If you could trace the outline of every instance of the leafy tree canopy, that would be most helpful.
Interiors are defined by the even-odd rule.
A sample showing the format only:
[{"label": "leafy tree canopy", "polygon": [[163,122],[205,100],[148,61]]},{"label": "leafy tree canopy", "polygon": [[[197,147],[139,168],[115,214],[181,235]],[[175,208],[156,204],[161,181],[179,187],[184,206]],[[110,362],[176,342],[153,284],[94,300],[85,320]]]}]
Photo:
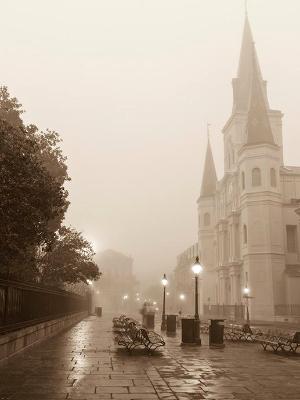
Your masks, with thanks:
[{"label": "leafy tree canopy", "polygon": [[24,112],[21,105],[15,97],[11,97],[6,86],[0,86],[0,119],[7,121],[11,125],[15,127],[23,126],[23,122],[21,116]]},{"label": "leafy tree canopy", "polygon": [[20,266],[32,261],[33,247],[49,245],[54,238],[54,233],[48,222],[55,220],[60,214],[65,205],[65,193],[63,188],[48,172],[41,160],[39,147],[33,136],[21,127],[16,128],[5,121],[0,120],[0,236],[0,268],[10,268],[10,272],[16,271]]},{"label": "leafy tree canopy", "polygon": [[57,132],[49,130],[41,131],[34,125],[25,125],[21,117],[24,112],[21,105],[16,98],[10,96],[7,87],[3,86],[0,89],[0,275],[30,281],[42,280],[51,284],[65,282],[73,283],[90,279],[96,279],[100,276],[97,266],[92,260],[93,252],[88,242],[84,240],[81,234],[70,228],[62,228],[62,223],[69,204],[67,199],[68,193],[64,187],[65,182],[70,180],[67,170],[66,158],[63,154],[60,145],[61,140]]},{"label": "leafy tree canopy", "polygon": [[94,252],[89,242],[83,238],[82,234],[69,227],[61,227],[58,232],[51,248],[51,250],[42,255],[39,261],[39,268],[41,276],[41,281],[47,283],[60,283],[64,282],[69,283],[87,282],[87,280],[97,280],[100,276],[97,264],[93,260]]}]

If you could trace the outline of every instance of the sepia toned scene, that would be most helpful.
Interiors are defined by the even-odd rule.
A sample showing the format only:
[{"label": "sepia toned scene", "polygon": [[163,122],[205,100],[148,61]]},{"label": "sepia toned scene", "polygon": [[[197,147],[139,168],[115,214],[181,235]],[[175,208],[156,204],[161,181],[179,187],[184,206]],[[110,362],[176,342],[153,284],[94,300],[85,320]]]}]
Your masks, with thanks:
[{"label": "sepia toned scene", "polygon": [[97,400],[101,399],[152,400],[300,400],[300,162],[299,155],[300,53],[298,44],[300,4],[299,0],[110,0],[76,0],[28,1],[13,0],[1,3],[2,60],[0,70],[0,400]]}]

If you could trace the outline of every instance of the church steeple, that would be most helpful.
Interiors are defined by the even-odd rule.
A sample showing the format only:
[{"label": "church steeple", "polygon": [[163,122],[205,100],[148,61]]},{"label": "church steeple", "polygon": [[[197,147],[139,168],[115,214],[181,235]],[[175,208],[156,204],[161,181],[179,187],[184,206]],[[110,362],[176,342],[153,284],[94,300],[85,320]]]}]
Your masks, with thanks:
[{"label": "church steeple", "polygon": [[246,132],[247,136],[246,145],[252,145],[266,143],[275,145],[269,118],[267,106],[265,100],[264,95],[263,88],[261,84],[261,77],[258,65],[256,61],[256,57],[254,44],[252,44],[252,78],[251,83],[249,105],[247,123],[246,128]]},{"label": "church steeple", "polygon": [[254,72],[257,73],[260,83],[263,89],[263,96],[267,109],[269,106],[266,91],[266,82],[263,80],[254,44],[253,38],[249,21],[247,14],[246,14],[241,48],[237,78],[233,79],[233,90],[234,98],[233,111],[248,111],[249,100],[251,91],[252,80]]},{"label": "church steeple", "polygon": [[217,178],[215,166],[212,153],[209,137],[208,136],[208,140],[205,160],[204,169],[202,180],[200,196],[201,197],[213,196],[215,194],[216,188]]}]

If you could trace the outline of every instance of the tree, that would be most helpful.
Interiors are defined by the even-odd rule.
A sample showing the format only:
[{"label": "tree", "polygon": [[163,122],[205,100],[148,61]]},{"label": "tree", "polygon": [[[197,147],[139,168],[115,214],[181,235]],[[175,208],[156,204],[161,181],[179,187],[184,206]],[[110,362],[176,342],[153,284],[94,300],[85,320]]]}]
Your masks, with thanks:
[{"label": "tree", "polygon": [[64,282],[69,283],[75,283],[82,282],[87,283],[87,280],[97,280],[101,274],[96,263],[92,260],[95,254],[89,242],[83,238],[81,233],[70,227],[61,227],[58,232],[50,250],[41,255],[39,262],[39,267],[41,282],[49,284],[59,284]]},{"label": "tree", "polygon": [[6,121],[15,128],[22,128],[22,131],[29,136],[32,136],[32,140],[36,143],[38,149],[40,160],[52,178],[60,185],[63,192],[65,201],[63,203],[60,211],[55,218],[49,221],[49,228],[54,232],[60,227],[69,205],[67,200],[68,194],[67,190],[63,186],[65,182],[70,180],[67,171],[66,157],[62,155],[62,151],[59,145],[62,141],[58,133],[47,129],[45,132],[39,131],[37,127],[32,124],[25,126],[21,117],[24,112],[22,106],[16,97],[11,97],[6,86],[0,86],[0,119]]},{"label": "tree", "polygon": [[15,97],[10,97],[7,86],[0,86],[0,119],[7,121],[11,125],[16,128],[22,126],[23,126],[23,122],[21,116],[24,112],[21,105]]},{"label": "tree", "polygon": [[55,233],[49,223],[61,216],[61,210],[66,208],[66,193],[58,181],[50,175],[42,161],[40,148],[33,135],[21,126],[15,128],[6,121],[0,120],[0,255],[0,271],[5,274],[9,273],[15,276],[31,279],[35,273],[35,265],[34,260],[36,247],[41,246],[45,247],[50,246],[55,237]]},{"label": "tree", "polygon": [[41,162],[50,175],[61,188],[63,191],[64,202],[56,217],[49,221],[49,229],[51,229],[54,233],[61,225],[70,202],[67,200],[68,192],[64,187],[65,182],[69,181],[71,179],[68,175],[66,162],[67,158],[63,156],[62,151],[59,145],[62,141],[57,132],[48,130],[45,132],[39,132],[37,127],[34,125],[30,125],[25,128],[29,134],[32,135],[39,149],[39,156]]},{"label": "tree", "polygon": [[69,204],[67,199],[68,193],[64,186],[65,182],[70,180],[67,170],[66,158],[63,154],[60,145],[61,140],[57,132],[49,130],[41,131],[34,125],[25,125],[21,117],[24,112],[21,105],[15,97],[11,97],[7,88],[2,86],[0,90],[0,275],[28,281],[41,280],[52,284],[65,282],[74,283],[91,279],[97,279],[100,275],[97,265],[92,260],[93,254],[90,244],[84,240],[81,234],[70,228],[62,228],[62,223]]}]

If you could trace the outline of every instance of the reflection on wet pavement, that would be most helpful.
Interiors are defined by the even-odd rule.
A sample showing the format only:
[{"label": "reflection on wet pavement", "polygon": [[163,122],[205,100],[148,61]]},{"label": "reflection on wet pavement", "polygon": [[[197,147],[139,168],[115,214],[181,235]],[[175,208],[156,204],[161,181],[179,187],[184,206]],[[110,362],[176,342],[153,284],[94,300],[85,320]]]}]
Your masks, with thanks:
[{"label": "reflection on wet pavement", "polygon": [[0,366],[0,400],[48,400],[69,399],[86,400],[109,399],[164,399],[168,400],[201,399],[277,400],[300,399],[300,357],[279,355],[263,352],[256,344],[234,344],[228,343],[224,349],[218,350],[209,349],[206,335],[202,335],[203,343],[202,347],[180,347],[180,335],[166,338],[166,347],[152,356],[139,349],[130,355],[123,349],[118,349],[115,345],[111,329],[111,315],[100,318],[89,317],[67,331],[16,356]]}]

